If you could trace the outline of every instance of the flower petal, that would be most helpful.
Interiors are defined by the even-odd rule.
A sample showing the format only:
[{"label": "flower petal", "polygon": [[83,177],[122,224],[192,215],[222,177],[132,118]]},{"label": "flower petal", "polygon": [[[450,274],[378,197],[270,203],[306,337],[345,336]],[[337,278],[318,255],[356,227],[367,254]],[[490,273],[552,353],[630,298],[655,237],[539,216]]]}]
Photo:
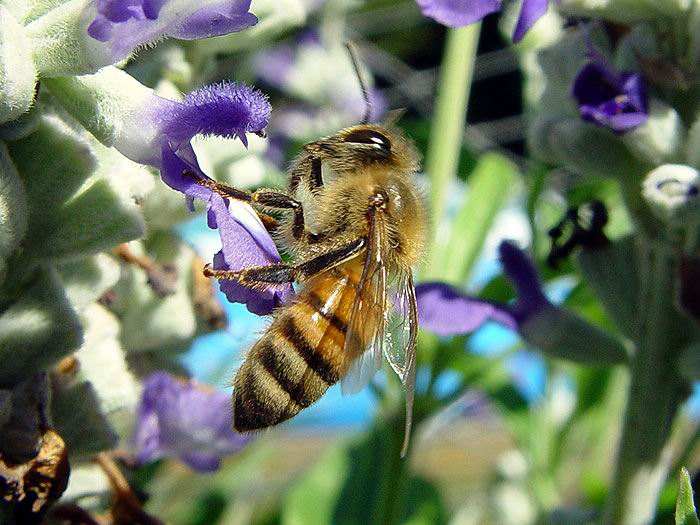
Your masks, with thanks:
[{"label": "flower petal", "polygon": [[424,15],[431,18],[444,25],[451,27],[459,27],[471,24],[480,20],[489,14],[501,10],[501,0],[416,0],[419,7]]},{"label": "flower petal", "polygon": [[[212,194],[208,214],[210,227],[219,229],[223,249],[215,255],[213,265],[215,269],[238,270],[253,266],[262,266],[280,262],[281,258],[271,238],[252,208],[245,203],[233,200],[226,201],[217,194]],[[289,301],[294,293],[291,284],[272,285],[262,290],[245,287],[232,280],[220,280],[220,287],[230,301],[244,303],[250,311],[259,315],[269,314],[274,308]]]},{"label": "flower petal", "polygon": [[250,439],[232,431],[230,400],[228,395],[192,381],[180,380],[164,372],[157,372],[148,377],[145,382],[141,403],[138,410],[133,443],[137,450],[137,456],[141,462],[149,461],[163,457],[177,457],[194,469],[200,471],[211,471],[217,469],[223,456],[239,451]]},{"label": "flower petal", "polygon": [[170,114],[165,117],[162,132],[176,147],[199,134],[207,135],[211,134],[231,138],[237,137],[245,141],[245,133],[259,133],[266,127],[270,117],[271,107],[265,95],[259,91],[246,85],[227,82],[206,86],[188,94],[183,102],[175,106]]},{"label": "flower petal", "polygon": [[544,293],[537,271],[533,263],[526,253],[513,242],[504,240],[499,246],[499,256],[505,273],[516,289],[517,297],[515,312],[520,321],[550,304]]},{"label": "flower petal", "polygon": [[520,42],[527,32],[547,11],[549,0],[523,0],[522,6],[514,32],[513,37],[513,42]]},{"label": "flower petal", "polygon": [[180,26],[170,32],[169,36],[180,39],[189,40],[219,36],[240,31],[254,25],[258,22],[258,17],[247,11],[250,6],[250,0],[243,2],[233,2],[227,0],[198,10],[184,20]]},{"label": "flower petal", "polygon": [[416,296],[418,304],[419,325],[441,336],[464,334],[473,332],[488,321],[495,321],[511,329],[517,329],[517,323],[510,309],[506,305],[501,306],[490,302],[463,294],[446,283],[433,282],[431,283],[422,283],[416,286]]},{"label": "flower petal", "polygon": [[164,37],[172,37],[189,40],[222,35],[243,30],[256,24],[259,19],[249,12],[251,0],[209,0],[194,2],[187,0],[99,0],[89,7],[94,14],[87,27],[87,33],[91,38],[104,43],[101,49],[95,49],[95,58],[100,58],[96,65],[107,65],[128,57],[135,49]]},{"label": "flower petal", "polygon": [[641,75],[637,73],[625,73],[619,74],[598,57],[581,69],[575,79],[572,89],[572,95],[578,102],[581,118],[602,127],[606,127],[618,134],[624,133],[640,126],[648,120],[649,114],[646,87]]}]

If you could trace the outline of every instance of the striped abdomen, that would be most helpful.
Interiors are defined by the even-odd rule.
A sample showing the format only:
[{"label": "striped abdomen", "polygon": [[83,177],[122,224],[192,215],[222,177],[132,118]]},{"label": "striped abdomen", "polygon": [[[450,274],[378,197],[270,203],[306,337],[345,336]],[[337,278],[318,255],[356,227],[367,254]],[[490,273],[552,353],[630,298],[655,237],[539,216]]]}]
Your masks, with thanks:
[{"label": "striped abdomen", "polygon": [[308,281],[293,304],[278,311],[269,329],[253,346],[235,377],[233,397],[233,424],[237,431],[253,430],[275,425],[290,418],[320,398],[328,388],[341,379],[356,356],[349,356],[344,351],[348,322],[356,296],[361,267],[360,261],[352,260],[343,265],[314,277]]}]

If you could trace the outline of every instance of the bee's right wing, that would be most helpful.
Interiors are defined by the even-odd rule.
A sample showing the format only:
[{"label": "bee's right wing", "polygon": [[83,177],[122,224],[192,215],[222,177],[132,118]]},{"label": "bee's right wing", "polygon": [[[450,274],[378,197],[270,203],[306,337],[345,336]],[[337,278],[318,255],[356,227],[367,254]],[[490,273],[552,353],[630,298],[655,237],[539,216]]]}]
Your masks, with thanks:
[{"label": "bee's right wing", "polygon": [[383,237],[383,215],[380,210],[371,214],[368,240],[362,274],[358,285],[358,289],[349,319],[345,345],[346,358],[352,360],[351,366],[341,381],[342,394],[356,393],[364,387],[381,367],[385,345],[388,314],[387,289],[387,274],[384,255],[382,251],[385,245]]}]

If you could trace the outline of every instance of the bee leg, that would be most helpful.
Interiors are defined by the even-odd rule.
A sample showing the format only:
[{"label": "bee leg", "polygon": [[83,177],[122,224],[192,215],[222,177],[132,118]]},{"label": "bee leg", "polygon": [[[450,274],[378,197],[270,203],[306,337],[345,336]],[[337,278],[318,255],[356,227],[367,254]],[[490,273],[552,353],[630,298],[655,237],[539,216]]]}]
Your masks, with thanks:
[{"label": "bee leg", "polygon": [[284,263],[246,268],[241,270],[221,270],[213,269],[209,264],[204,267],[204,276],[227,280],[234,280],[243,285],[253,287],[263,285],[288,283],[310,277],[333,267],[358,254],[366,246],[365,238],[360,238],[342,247],[325,253],[293,266]]},{"label": "bee leg", "polygon": [[[192,177],[196,183],[211,190],[216,193],[225,198],[230,198],[250,203],[253,202],[252,194],[248,192],[219,183],[209,178],[202,177],[192,171],[184,171],[184,175]],[[273,217],[258,210],[254,210],[269,233],[276,230],[279,225],[277,220]]]}]

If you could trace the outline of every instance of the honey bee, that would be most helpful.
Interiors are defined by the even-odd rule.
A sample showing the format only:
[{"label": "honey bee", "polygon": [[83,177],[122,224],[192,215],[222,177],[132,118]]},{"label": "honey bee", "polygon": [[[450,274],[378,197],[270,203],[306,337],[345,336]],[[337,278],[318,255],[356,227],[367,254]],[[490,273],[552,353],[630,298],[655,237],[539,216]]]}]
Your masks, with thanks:
[{"label": "honey bee", "polygon": [[[419,156],[413,144],[390,121],[381,125],[369,124],[369,101],[353,51],[349,52],[368,107],[362,123],[305,145],[289,170],[289,186],[286,192],[264,189],[249,193],[207,179],[198,181],[227,198],[240,199],[253,205],[278,246],[292,256],[293,264],[282,263],[234,271],[205,268],[205,276],[232,280],[253,288],[298,281],[301,287],[292,303],[274,310],[272,323],[247,354],[233,381],[233,426],[241,432],[263,429],[287,420],[319,399],[330,386],[340,381],[344,394],[360,390],[381,366],[384,355],[406,388],[406,429],[402,456],[406,450],[410,431],[415,375],[415,353],[417,329],[417,309],[411,268],[418,263],[423,252],[426,214],[421,197],[412,179],[419,169]],[[267,214],[273,210],[285,214],[279,220]]]}]

